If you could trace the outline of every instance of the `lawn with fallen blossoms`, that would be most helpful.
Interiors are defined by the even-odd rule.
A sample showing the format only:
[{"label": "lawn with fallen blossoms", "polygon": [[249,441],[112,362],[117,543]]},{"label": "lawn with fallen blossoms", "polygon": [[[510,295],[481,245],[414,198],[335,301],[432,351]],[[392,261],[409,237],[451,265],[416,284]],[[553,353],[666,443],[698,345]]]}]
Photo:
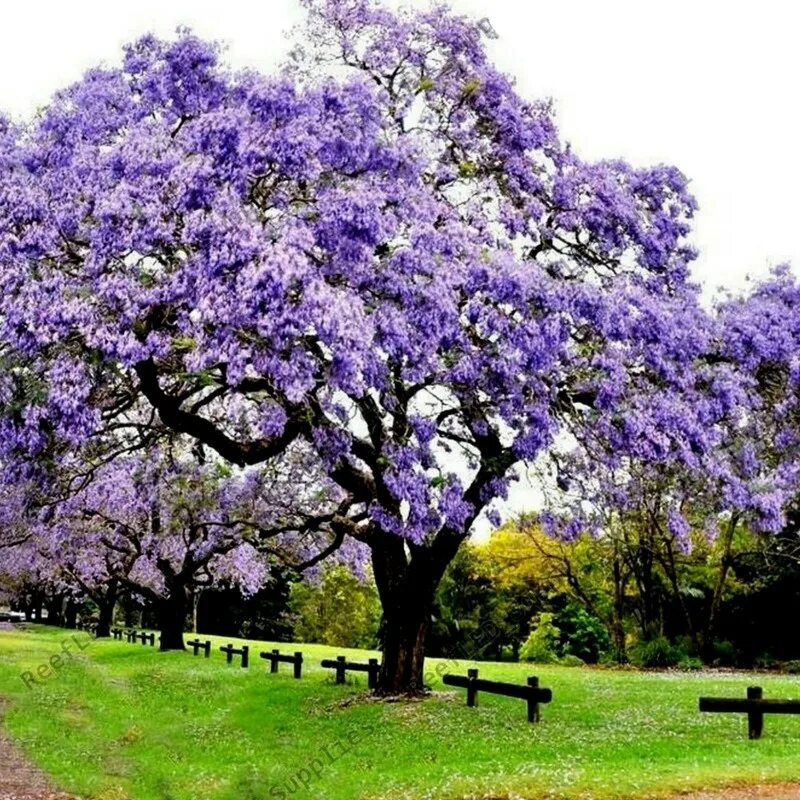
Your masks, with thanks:
[{"label": "lawn with fallen blossoms", "polygon": [[[709,673],[657,672],[428,659],[433,695],[417,702],[378,702],[370,698],[364,673],[338,687],[319,661],[341,655],[361,662],[377,654],[322,646],[251,641],[251,668],[228,665],[218,647],[232,640],[214,637],[210,659],[179,652],[163,653],[145,646],[92,638],[60,629],[32,625],[28,630],[0,631],[0,695],[4,700],[6,734],[62,789],[93,800],[261,800],[272,798],[356,799],[559,798],[573,800],[668,796],[679,790],[792,780],[800,777],[800,717],[767,716],[763,740],[748,741],[742,715],[697,713],[699,695],[744,696],[747,685],[762,685],[766,697],[800,697],[800,679],[790,676]],[[523,701],[482,694],[477,709],[466,708],[464,691],[442,686],[437,673],[465,673],[468,667],[479,667],[481,677],[524,683],[532,673],[554,692],[553,703],[542,707],[542,723],[528,724]],[[286,652],[304,651],[304,677],[295,681],[287,664],[275,676],[257,653],[277,647]],[[24,679],[65,649],[73,655],[36,682]]]}]

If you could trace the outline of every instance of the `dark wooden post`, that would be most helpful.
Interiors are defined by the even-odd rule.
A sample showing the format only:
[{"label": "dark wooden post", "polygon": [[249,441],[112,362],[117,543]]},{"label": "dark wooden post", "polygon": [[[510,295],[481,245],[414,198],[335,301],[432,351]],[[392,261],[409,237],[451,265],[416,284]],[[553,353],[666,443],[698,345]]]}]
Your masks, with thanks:
[{"label": "dark wooden post", "polygon": [[527,679],[527,684],[530,689],[530,693],[527,701],[528,711],[528,721],[532,723],[540,721],[540,715],[538,697],[539,681],[538,677],[532,676]]},{"label": "dark wooden post", "polygon": [[378,679],[380,667],[378,660],[372,657],[368,662],[369,663],[368,678],[368,688],[372,689],[376,689],[378,684]]},{"label": "dark wooden post", "polygon": [[[762,711],[758,710],[750,710],[748,713],[748,734],[750,740],[760,739],[763,731],[763,722],[764,716]],[[763,691],[761,687],[748,687],[747,692],[747,696],[748,700],[761,700],[763,696]]]},{"label": "dark wooden post", "polygon": [[228,664],[232,663],[233,651],[233,646],[230,642],[226,647],[220,647],[221,650],[226,653],[226,661]]},{"label": "dark wooden post", "polygon": [[273,657],[270,660],[270,673],[278,673],[278,661],[277,657],[279,654],[279,649],[273,649],[272,652]]},{"label": "dark wooden post", "polygon": [[343,656],[338,656],[336,660],[337,660],[336,675],[336,684],[345,684],[345,670],[346,658]]},{"label": "dark wooden post", "polygon": [[478,669],[474,668],[467,670],[469,682],[467,689],[467,703],[468,707],[477,707],[477,690],[475,683],[478,677]]},{"label": "dark wooden post", "polygon": [[295,651],[294,672],[294,679],[301,679],[303,657],[300,651]]},{"label": "dark wooden post", "polygon": [[249,664],[249,645],[243,645],[241,652],[241,668],[248,668]]}]

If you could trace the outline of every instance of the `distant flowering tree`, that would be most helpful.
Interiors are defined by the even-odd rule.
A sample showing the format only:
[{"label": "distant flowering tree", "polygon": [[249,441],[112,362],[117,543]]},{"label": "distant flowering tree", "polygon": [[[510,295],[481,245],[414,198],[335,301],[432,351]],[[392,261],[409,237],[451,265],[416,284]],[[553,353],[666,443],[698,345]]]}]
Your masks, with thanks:
[{"label": "distant flowering tree", "polygon": [[231,72],[220,65],[217,48],[185,33],[171,43],[147,36],[127,48],[121,68],[91,70],[25,126],[3,123],[0,137],[0,341],[15,367],[0,373],[2,459],[16,479],[37,480],[29,464],[111,458],[160,425],[191,438],[237,466],[265,464],[301,439],[346,501],[347,535],[368,545],[385,618],[380,691],[422,691],[425,636],[436,585],[477,518],[506,493],[517,464],[543,455],[565,429],[580,445],[599,435],[615,447],[657,465],[685,458],[688,429],[693,453],[715,446],[719,412],[704,375],[694,369],[708,341],[687,268],[695,254],[686,242],[695,205],[682,174],[672,167],[635,168],[621,161],[585,162],[559,140],[548,104],[527,102],[487,58],[482,41],[488,29],[443,9],[396,14],[364,0],[306,0],[308,23],[291,65],[274,77]]},{"label": "distant flowering tree", "polygon": [[[198,464],[193,458],[159,449],[118,458],[97,470],[85,487],[57,504],[52,513],[42,514],[32,540],[42,557],[59,568],[64,580],[95,602],[99,609],[99,636],[108,636],[117,595],[121,588],[139,595],[156,609],[160,629],[162,650],[181,649],[190,593],[200,587],[232,586],[249,595],[258,591],[269,578],[270,563],[277,559],[303,569],[316,563],[338,546],[335,529],[338,503],[317,486],[312,513],[304,513],[303,485],[287,470],[261,468],[235,472],[222,463]],[[323,537],[326,530],[331,532],[331,545],[319,552]],[[313,525],[314,535],[310,543],[303,532]]]}]

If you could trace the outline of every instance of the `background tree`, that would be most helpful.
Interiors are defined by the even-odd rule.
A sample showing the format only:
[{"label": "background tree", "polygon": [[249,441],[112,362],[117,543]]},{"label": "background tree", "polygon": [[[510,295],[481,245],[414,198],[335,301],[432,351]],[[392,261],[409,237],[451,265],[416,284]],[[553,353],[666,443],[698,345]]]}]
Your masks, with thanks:
[{"label": "background tree", "polygon": [[361,581],[348,569],[341,565],[331,565],[323,569],[319,579],[311,582],[298,582],[293,584],[288,608],[294,617],[293,636],[299,642],[319,642],[344,647],[374,649],[378,643],[378,632],[380,620],[380,605],[373,581]]}]

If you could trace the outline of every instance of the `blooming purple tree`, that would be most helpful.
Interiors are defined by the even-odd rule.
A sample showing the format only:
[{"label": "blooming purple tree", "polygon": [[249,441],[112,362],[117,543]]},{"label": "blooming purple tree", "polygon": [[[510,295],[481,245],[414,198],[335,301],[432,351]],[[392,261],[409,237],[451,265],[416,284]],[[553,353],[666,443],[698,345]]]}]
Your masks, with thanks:
[{"label": "blooming purple tree", "polygon": [[[717,419],[712,406],[698,425],[696,406],[706,387],[695,369],[701,346],[692,339],[697,296],[686,280],[693,250],[685,243],[695,205],[682,175],[670,166],[638,169],[619,161],[585,163],[558,139],[549,104],[527,102],[487,58],[482,39],[488,29],[442,9],[396,14],[364,0],[307,0],[309,23],[291,66],[272,78],[222,67],[217,48],[186,34],[169,43],[147,36],[126,49],[121,68],[91,70],[24,127],[4,123],[0,140],[0,340],[17,367],[0,375],[2,457],[14,475],[35,481],[29,457],[60,464],[110,457],[162,425],[239,466],[265,464],[301,439],[346,501],[345,535],[368,545],[385,617],[381,691],[422,691],[424,643],[435,587],[477,518],[505,494],[517,464],[545,453],[565,426],[579,443],[598,435],[655,464],[682,458],[688,428],[693,451],[713,446]],[[655,384],[659,403],[636,403]]]},{"label": "blooming purple tree", "polygon": [[[118,591],[126,588],[154,606],[159,620],[162,650],[181,649],[190,592],[222,584],[239,588],[243,594],[254,594],[269,578],[270,564],[277,559],[303,570],[323,559],[338,546],[336,521],[342,505],[319,484],[313,485],[313,504],[303,484],[291,470],[264,467],[240,472],[218,462],[199,464],[193,459],[161,448],[119,458],[96,470],[90,483],[54,506],[52,513],[43,514],[30,540],[44,560],[57,566],[64,580],[95,602],[99,610],[98,636],[108,636]],[[331,542],[320,550],[327,532]],[[311,542],[306,532],[313,527]]]}]

